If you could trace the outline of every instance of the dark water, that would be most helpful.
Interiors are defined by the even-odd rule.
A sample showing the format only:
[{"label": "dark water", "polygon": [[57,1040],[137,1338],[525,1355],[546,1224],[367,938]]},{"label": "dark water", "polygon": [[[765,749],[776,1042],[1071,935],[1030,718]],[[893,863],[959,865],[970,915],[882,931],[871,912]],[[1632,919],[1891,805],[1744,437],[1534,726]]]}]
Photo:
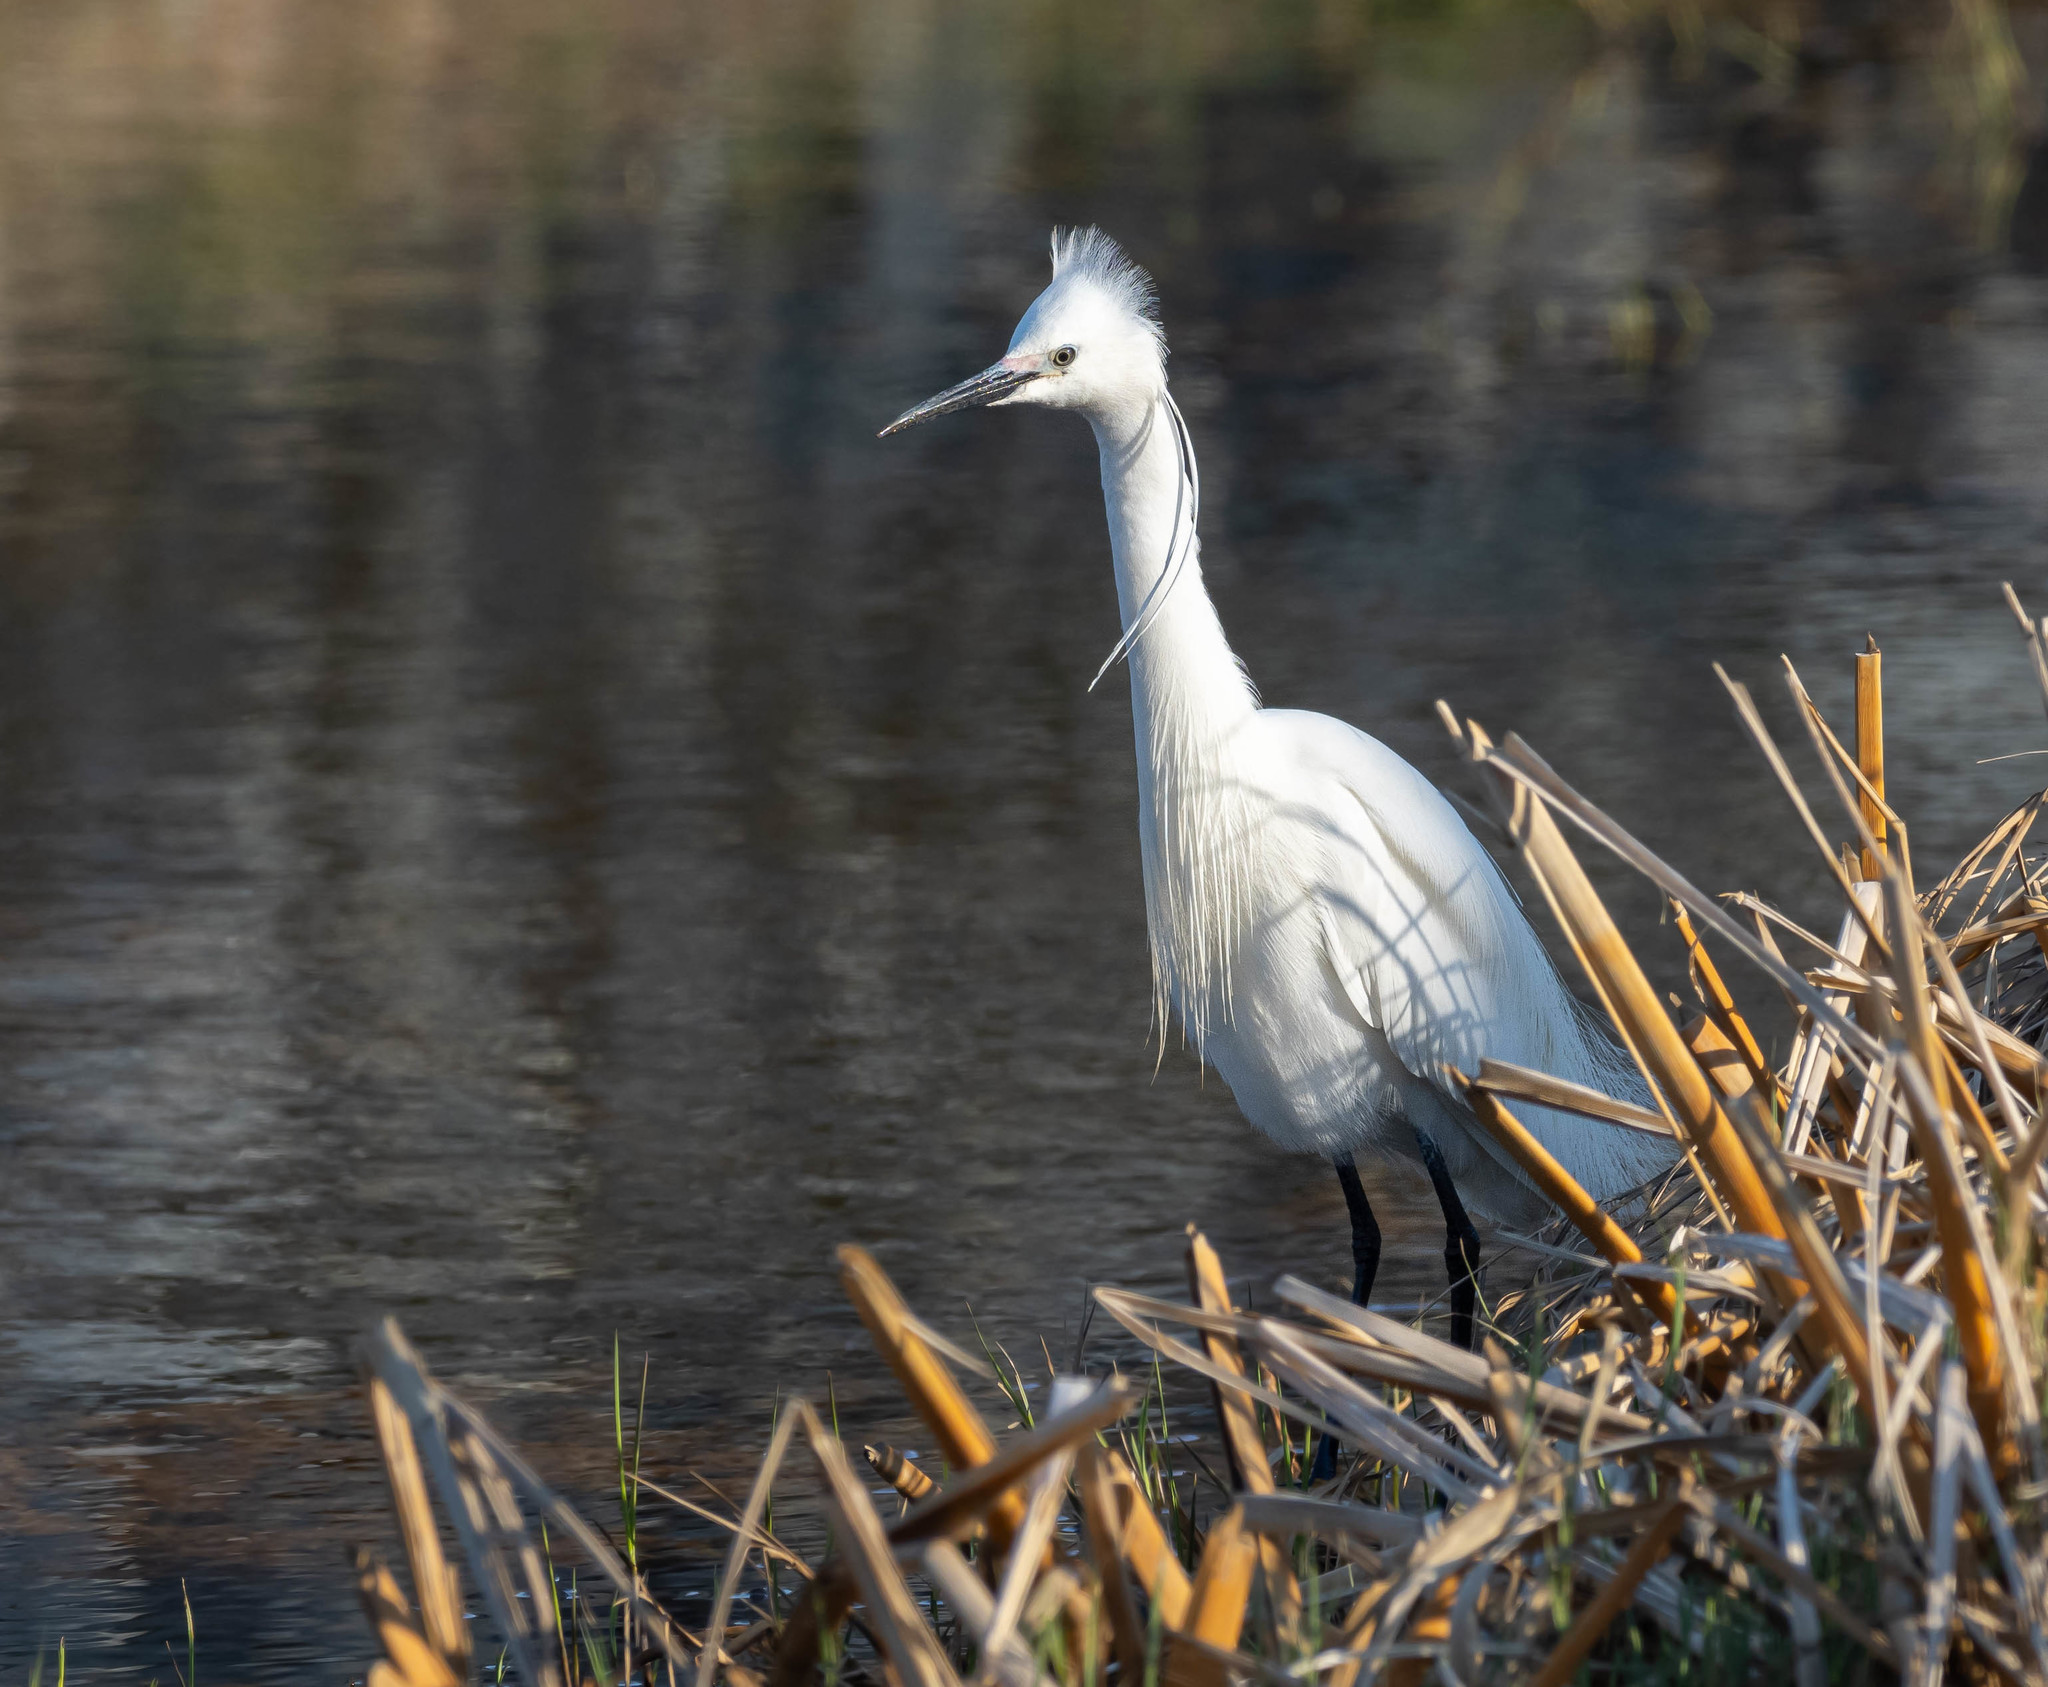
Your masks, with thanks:
[{"label": "dark water", "polygon": [[[1708,671],[1717,657],[1775,701],[1781,650],[1838,711],[1866,627],[1886,643],[1893,787],[1933,865],[2026,789],[2041,720],[1996,581],[2047,599],[2042,409],[2048,384],[2048,188],[2029,171],[2030,88],[1934,14],[1811,11],[1796,53],[1717,13],[1702,38],[1609,39],[1562,5],[804,4],[23,0],[0,6],[0,1660],[10,1683],[63,1635],[73,1673],[165,1678],[188,1584],[209,1680],[351,1679],[367,1658],[339,1543],[386,1537],[348,1346],[385,1309],[603,1516],[611,1338],[650,1354],[654,1465],[727,1469],[762,1433],[774,1388],[836,1389],[856,1427],[889,1407],[829,1272],[835,1242],[863,1238],[940,1322],[1069,1340],[1085,1279],[1171,1284],[1190,1217],[1256,1280],[1285,1265],[1336,1281],[1346,1254],[1334,1180],[1257,1142],[1176,1048],[1154,1080],[1122,679],[1085,694],[1115,614],[1086,431],[1047,415],[972,416],[878,443],[879,422],[993,357],[1040,280],[1054,220],[1101,220],[1156,271],[1206,485],[1210,583],[1268,700],[1343,713],[1450,779],[1434,697],[1528,738],[1703,881],[1811,905],[1819,875]],[[1397,1200],[1389,1293],[1432,1283],[1440,1232]]]}]

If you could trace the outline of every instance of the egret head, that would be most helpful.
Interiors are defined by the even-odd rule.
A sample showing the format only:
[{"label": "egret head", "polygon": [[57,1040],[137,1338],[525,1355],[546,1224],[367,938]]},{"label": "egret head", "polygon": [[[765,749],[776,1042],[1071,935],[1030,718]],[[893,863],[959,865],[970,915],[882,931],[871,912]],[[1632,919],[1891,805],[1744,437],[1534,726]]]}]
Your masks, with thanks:
[{"label": "egret head", "polygon": [[1053,279],[1020,319],[1005,357],[992,367],[910,409],[881,432],[885,436],[944,413],[971,407],[1026,403],[1080,410],[1094,420],[1112,423],[1142,418],[1164,388],[1165,343],[1151,280],[1112,239],[1095,228],[1055,231],[1052,241]]}]

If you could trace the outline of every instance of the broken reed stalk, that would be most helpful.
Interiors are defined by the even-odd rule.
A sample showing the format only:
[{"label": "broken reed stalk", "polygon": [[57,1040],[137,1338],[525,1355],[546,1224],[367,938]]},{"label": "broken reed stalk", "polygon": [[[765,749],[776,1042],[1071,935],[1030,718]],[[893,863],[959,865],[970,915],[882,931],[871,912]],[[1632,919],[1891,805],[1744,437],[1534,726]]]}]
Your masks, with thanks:
[{"label": "broken reed stalk", "polygon": [[1900,1078],[1942,1249],[1943,1278],[1970,1382],[1970,1402],[1986,1444],[2001,1445],[2000,1423],[2003,1413],[2004,1369],[1986,1264],[1978,1253],[1968,1214],[1977,1199],[1963,1168],[1948,1108],[1948,1065],[1935,1032],[1917,916],[1899,874],[1892,873],[1885,884],[1893,967],[1906,1052],[1900,1062]]},{"label": "broken reed stalk", "polygon": [[1866,1404],[1879,1398],[1873,1388],[1873,1366],[1880,1361],[1871,1351],[1867,1328],[1855,1304],[1838,1259],[1781,1163],[1767,1123],[1760,1117],[1753,1101],[1735,1110],[1736,1126],[1783,1225],[1783,1232],[1804,1275],[1803,1292],[1814,1297],[1822,1323],[1830,1330],[1832,1352]]},{"label": "broken reed stalk", "polygon": [[[1251,1493],[1272,1492],[1272,1475],[1252,1410],[1242,1395],[1220,1383],[1213,1385],[1224,1450],[1234,1486]],[[1191,1303],[1208,1311],[1226,1313],[1233,1311],[1219,1258],[1206,1239],[1191,1223],[1188,1227],[1187,1267]],[[1205,1332],[1202,1343],[1212,1362],[1241,1377],[1246,1373],[1235,1341],[1222,1332]]]},{"label": "broken reed stalk", "polygon": [[368,1670],[365,1687],[459,1687],[467,1672],[458,1672],[440,1645],[423,1632],[394,1576],[365,1548],[355,1550],[358,1598],[383,1655]]},{"label": "broken reed stalk", "polygon": [[1227,1687],[1229,1655],[1236,1649],[1242,1632],[1254,1574],[1259,1562],[1260,1539],[1246,1529],[1243,1506],[1234,1506],[1210,1527],[1196,1571],[1185,1619],[1167,1648],[1164,1678],[1169,1687]]},{"label": "broken reed stalk", "polygon": [[[1410,1621],[1407,1638],[1410,1644],[1420,1648],[1442,1648],[1451,1637],[1452,1609],[1456,1592],[1455,1583],[1448,1578],[1439,1582],[1426,1603]],[[1392,1660],[1385,1672],[1384,1678],[1389,1687],[1423,1687],[1435,1674],[1431,1656],[1426,1651],[1420,1656]]]},{"label": "broken reed stalk", "polygon": [[[1549,1199],[1611,1265],[1642,1264],[1643,1251],[1528,1130],[1487,1088],[1453,1069],[1449,1075],[1470,1106],[1476,1120],[1527,1172],[1536,1188]],[[1680,1312],[1676,1291],[1668,1283],[1630,1283],[1630,1288],[1649,1304],[1658,1319],[1668,1325]]]},{"label": "broken reed stalk", "polygon": [[1652,1513],[1648,1525],[1591,1603],[1581,1612],[1531,1683],[1529,1687],[1564,1687],[1573,1680],[1592,1649],[1631,1602],[1645,1577],[1664,1560],[1686,1515],[1684,1503],[1676,1498],[1665,1501]]},{"label": "broken reed stalk", "polygon": [[1754,1086],[1775,1102],[1781,1095],[1780,1088],[1746,1019],[1742,1015],[1699,937],[1683,904],[1670,898],[1675,927],[1686,947],[1690,966],[1708,1018],[1744,1064]]},{"label": "broken reed stalk", "polygon": [[[1539,1264],[1493,1298],[1484,1356],[1288,1276],[1261,1317],[1233,1307],[1222,1261],[1199,1231],[1187,1237],[1188,1304],[1101,1286],[1093,1303],[1214,1408],[1215,1446],[1190,1499],[1164,1488],[1164,1414],[1121,1432],[1138,1390],[1054,1376],[1040,1422],[999,1442],[970,1396],[989,1374],[912,1310],[869,1254],[844,1249],[841,1279],[881,1358],[953,1467],[943,1491],[877,1439],[870,1461],[909,1506],[885,1525],[840,1441],[808,1403],[789,1403],[744,1507],[685,1509],[731,1533],[707,1633],[695,1637],[658,1607],[634,1572],[387,1328],[370,1340],[371,1404],[421,1612],[368,1553],[357,1582],[379,1648],[369,1687],[448,1687],[467,1676],[458,1604],[432,1509],[437,1500],[522,1682],[567,1687],[573,1638],[553,1628],[553,1584],[527,1530],[541,1518],[633,1607],[633,1623],[695,1687],[964,1687],[1358,1687],[1441,1679],[1551,1687],[1576,1679],[1849,1679],[1870,1674],[2048,1686],[2048,1459],[2038,1424],[2048,1277],[2038,1271],[2048,1114],[2034,1070],[2048,1031],[2048,865],[2029,851],[2042,800],[2015,810],[1924,903],[1910,891],[1906,829],[1883,798],[1881,738],[1861,707],[1853,764],[1790,676],[1852,834],[1832,861],[1850,903],[1834,946],[1773,911],[1778,929],[1817,952],[1801,973],[1561,781],[1528,747],[1460,729],[1475,761],[1493,772],[1512,836],[1690,1155],[1636,1204],[1594,1200],[1505,1105],[1512,1098],[1661,1133],[1663,1120],[1543,1074],[1485,1060],[1476,1080],[1453,1075],[1477,1122],[1564,1215],[1532,1243]],[[1704,1017],[1680,1032],[1563,840],[1561,813],[1670,895]],[[1708,928],[1796,1004],[1801,1026],[1786,1071],[1773,1072],[1699,933]],[[807,1562],[765,1526],[767,1497],[795,1464],[807,1469],[830,1525],[827,1551]],[[769,1614],[726,1637],[743,1565],[771,1578]],[[1319,1484],[1284,1431],[1308,1424],[1346,1450]],[[1821,830],[1745,693],[1731,686],[1808,829]],[[2048,638],[2022,615],[2048,700]]]},{"label": "broken reed stalk", "polygon": [[409,1423],[382,1379],[373,1375],[368,1382],[369,1402],[407,1562],[419,1604],[424,1639],[450,1671],[458,1677],[467,1675],[470,1650],[468,1630],[462,1619],[459,1583],[444,1556],[416,1443]]},{"label": "broken reed stalk", "polygon": [[1165,1630],[1177,1631],[1184,1625],[1193,1590],[1188,1572],[1176,1556],[1171,1540],[1130,1466],[1120,1453],[1110,1450],[1100,1454],[1116,1513],[1116,1531],[1125,1563]]},{"label": "broken reed stalk", "polygon": [[1675,1111],[1732,1212],[1747,1229],[1782,1238],[1782,1231],[1762,1184],[1694,1058],[1676,1032],[1638,963],[1540,797],[1491,751],[1491,743],[1476,723],[1467,723],[1476,758],[1496,773],[1495,788],[1504,825],[1624,1038],[1656,1088]]},{"label": "broken reed stalk", "polygon": [[1671,1121],[1660,1113],[1606,1095],[1583,1085],[1489,1057],[1482,1059],[1477,1083],[1492,1093],[1662,1137],[1677,1136]]},{"label": "broken reed stalk", "polygon": [[1141,1681],[1145,1672],[1147,1629],[1139,1614],[1142,1607],[1129,1575],[1131,1568],[1125,1546],[1124,1513],[1117,1488],[1111,1480],[1103,1451],[1092,1442],[1081,1445],[1076,1462],[1076,1484],[1081,1501],[1083,1533],[1089,1555],[1096,1567],[1114,1655],[1124,1680]]},{"label": "broken reed stalk", "polygon": [[[1677,1113],[1726,1204],[1745,1229],[1780,1240],[1787,1239],[1779,1208],[1692,1052],[1676,1032],[1637,961],[1536,790],[1518,777],[1514,766],[1494,753],[1478,723],[1467,723],[1475,758],[1492,767],[1507,828],[1643,1071]],[[1822,1293],[1820,1326],[1829,1348],[1850,1363],[1866,1347],[1857,1321],[1832,1295]],[[1766,1272],[1782,1305],[1793,1304],[1804,1290],[1803,1284]]]},{"label": "broken reed stalk", "polygon": [[860,1591],[876,1640],[906,1687],[950,1687],[958,1681],[945,1656],[931,1636],[896,1563],[882,1523],[863,1485],[855,1478],[842,1447],[805,1400],[797,1400],[788,1409],[792,1421],[800,1425],[827,1484],[826,1505],[835,1527],[835,1537]]},{"label": "broken reed stalk", "polygon": [[[987,1462],[995,1453],[994,1439],[950,1372],[913,1328],[899,1294],[866,1250],[848,1244],[839,1250],[841,1283],[880,1352],[952,1467],[960,1471]],[[1011,1492],[998,1503],[990,1524],[995,1549],[1002,1551],[1023,1519],[1023,1499]]]},{"label": "broken reed stalk", "polygon": [[[1220,1383],[1214,1385],[1214,1396],[1231,1479],[1238,1490],[1255,1495],[1272,1493],[1274,1478],[1252,1406],[1242,1394]],[[1298,1644],[1302,1612],[1299,1586],[1287,1555],[1279,1542],[1263,1539],[1258,1544],[1262,1579],[1278,1635],[1288,1645]],[[1205,1237],[1191,1223],[1188,1228],[1187,1266],[1192,1303],[1208,1311],[1229,1313],[1232,1309],[1221,1262]],[[1242,1376],[1245,1368],[1235,1340],[1220,1332],[1206,1332],[1202,1340],[1211,1361]]]}]

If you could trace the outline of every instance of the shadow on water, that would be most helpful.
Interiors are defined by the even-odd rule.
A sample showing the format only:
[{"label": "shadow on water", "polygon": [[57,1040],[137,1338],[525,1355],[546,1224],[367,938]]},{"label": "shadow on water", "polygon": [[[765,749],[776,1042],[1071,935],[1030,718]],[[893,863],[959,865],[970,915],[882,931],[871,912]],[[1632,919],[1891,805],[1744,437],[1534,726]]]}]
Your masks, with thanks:
[{"label": "shadow on water", "polygon": [[[1349,1264],[1335,1180],[1258,1142],[1176,1046],[1154,1080],[1122,682],[1083,692],[1115,629],[1092,452],[1078,425],[998,413],[877,443],[880,421],[989,359],[1039,282],[1051,222],[1100,219],[1157,272],[1207,495],[1209,580],[1268,700],[1331,709],[1448,776],[1433,698],[1518,730],[1708,886],[1751,884],[1798,907],[1818,881],[1707,672],[1718,657],[1769,695],[1782,649],[1838,709],[1866,626],[1887,644],[1893,786],[1935,862],[2025,789],[2038,725],[1994,582],[2040,586],[2039,396],[2048,384],[2048,197],[2022,63],[2042,22],[1988,7],[1643,13],[1617,5],[685,5],[93,1],[0,7],[0,1508],[0,1668],[67,1637],[72,1670],[163,1674],[188,1579],[210,1679],[270,1680],[360,1666],[338,1543],[383,1528],[347,1344],[383,1309],[572,1487],[602,1490],[610,1336],[653,1354],[653,1460],[725,1469],[781,1385],[879,1398],[827,1264],[834,1241],[868,1240],[921,1308],[957,1320],[961,1293],[1005,1336],[1070,1335],[1087,1277],[1170,1286],[1189,1217],[1256,1283],[1285,1265],[1339,1285]],[[1388,1293],[1433,1286],[1441,1243],[1424,1196],[1392,1207]]]}]

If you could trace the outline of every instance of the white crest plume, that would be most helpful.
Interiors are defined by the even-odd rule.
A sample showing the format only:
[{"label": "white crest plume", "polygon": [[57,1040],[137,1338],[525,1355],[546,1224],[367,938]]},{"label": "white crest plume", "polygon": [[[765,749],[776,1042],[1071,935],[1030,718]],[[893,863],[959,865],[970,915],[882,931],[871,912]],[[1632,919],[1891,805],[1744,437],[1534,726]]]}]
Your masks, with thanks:
[{"label": "white crest plume", "polygon": [[1118,243],[1096,226],[1082,228],[1054,229],[1051,238],[1051,260],[1055,282],[1068,280],[1092,283],[1148,328],[1159,345],[1162,359],[1167,351],[1156,288],[1149,274],[1126,254]]}]

